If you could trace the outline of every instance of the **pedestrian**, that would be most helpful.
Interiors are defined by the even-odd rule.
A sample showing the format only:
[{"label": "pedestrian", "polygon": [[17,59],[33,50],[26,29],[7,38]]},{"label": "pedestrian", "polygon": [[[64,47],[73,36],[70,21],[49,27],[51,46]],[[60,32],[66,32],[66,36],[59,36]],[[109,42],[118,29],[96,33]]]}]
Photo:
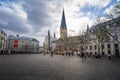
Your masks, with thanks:
[{"label": "pedestrian", "polygon": [[74,52],[75,57],[77,54],[77,52]]},{"label": "pedestrian", "polygon": [[86,59],[87,58],[85,53],[82,52],[81,54],[82,60],[83,64]]},{"label": "pedestrian", "polygon": [[66,50],[65,52],[64,50],[62,55],[64,56],[66,54]]},{"label": "pedestrian", "polygon": [[11,52],[9,48],[8,53],[9,55]]},{"label": "pedestrian", "polygon": [[62,54],[64,57],[64,52]]},{"label": "pedestrian", "polygon": [[77,56],[80,56],[80,51],[78,51]]},{"label": "pedestrian", "polygon": [[84,54],[84,58],[86,61],[87,57],[87,56],[88,55]]},{"label": "pedestrian", "polygon": [[81,56],[83,59],[83,52],[81,52]]},{"label": "pedestrian", "polygon": [[109,60],[111,60],[111,56],[112,57],[110,53],[107,54],[109,55],[107,55]]},{"label": "pedestrian", "polygon": [[66,57],[68,53],[66,51]]},{"label": "pedestrian", "polygon": [[51,57],[53,57],[53,50],[51,53]]},{"label": "pedestrian", "polygon": [[69,57],[71,55],[70,51],[69,53]]}]

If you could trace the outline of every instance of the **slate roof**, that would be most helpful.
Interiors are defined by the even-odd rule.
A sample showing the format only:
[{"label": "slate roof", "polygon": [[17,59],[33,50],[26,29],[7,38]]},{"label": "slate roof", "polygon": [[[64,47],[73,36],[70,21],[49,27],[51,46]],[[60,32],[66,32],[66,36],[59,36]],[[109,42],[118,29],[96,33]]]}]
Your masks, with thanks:
[{"label": "slate roof", "polygon": [[64,8],[63,10],[62,17],[61,24],[60,28],[63,29],[67,29],[65,17]]}]

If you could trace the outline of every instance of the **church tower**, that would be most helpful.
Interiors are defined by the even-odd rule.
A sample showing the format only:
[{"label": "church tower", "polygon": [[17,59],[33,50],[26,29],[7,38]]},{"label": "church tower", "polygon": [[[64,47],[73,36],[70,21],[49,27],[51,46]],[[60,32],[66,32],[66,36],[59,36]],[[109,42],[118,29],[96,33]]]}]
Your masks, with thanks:
[{"label": "church tower", "polygon": [[66,37],[67,37],[67,29],[65,17],[64,8],[63,10],[61,22],[60,31],[60,38],[62,38],[62,39]]},{"label": "church tower", "polygon": [[50,30],[48,30],[48,49],[50,52]]}]

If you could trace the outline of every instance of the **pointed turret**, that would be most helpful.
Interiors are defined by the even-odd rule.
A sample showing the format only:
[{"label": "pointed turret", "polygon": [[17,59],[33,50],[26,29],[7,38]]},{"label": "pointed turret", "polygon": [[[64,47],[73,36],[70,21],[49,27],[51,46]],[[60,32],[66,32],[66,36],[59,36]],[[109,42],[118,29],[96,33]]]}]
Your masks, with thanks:
[{"label": "pointed turret", "polygon": [[66,22],[64,8],[63,10],[61,22],[60,29],[60,37],[63,38],[67,37],[67,29]]},{"label": "pointed turret", "polygon": [[87,35],[88,35],[90,31],[89,26],[90,25],[87,25],[86,34]]},{"label": "pointed turret", "polygon": [[50,52],[50,30],[48,30],[48,49]]},{"label": "pointed turret", "polygon": [[86,31],[88,34],[89,30],[89,25],[87,25],[87,29]]},{"label": "pointed turret", "polygon": [[55,31],[54,33],[54,38],[56,38]]},{"label": "pointed turret", "polygon": [[64,9],[63,10],[62,17],[61,24],[60,28],[65,29],[67,29],[65,16]]},{"label": "pointed turret", "polygon": [[50,36],[50,31],[48,29],[48,36]]}]

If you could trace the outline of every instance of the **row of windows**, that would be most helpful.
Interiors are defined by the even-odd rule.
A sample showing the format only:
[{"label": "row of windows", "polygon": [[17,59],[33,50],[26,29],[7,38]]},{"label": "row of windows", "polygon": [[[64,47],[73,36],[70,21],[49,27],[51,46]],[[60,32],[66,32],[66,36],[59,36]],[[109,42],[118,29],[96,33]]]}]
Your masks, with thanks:
[{"label": "row of windows", "polygon": [[[98,52],[89,52],[90,55],[94,54],[98,54]],[[109,55],[110,53],[111,55],[111,51],[107,51]],[[102,52],[102,55],[105,55],[105,52]],[[88,54],[88,52],[85,53]]]},{"label": "row of windows", "polygon": [[0,30],[0,34],[4,34],[6,36],[7,35],[4,31]]},{"label": "row of windows", "polygon": [[[91,49],[92,51],[93,47],[92,45],[88,46],[86,46],[86,51],[88,48],[89,47],[90,51]],[[111,46],[110,44],[107,44],[107,47],[108,49],[112,47]],[[97,48],[97,45],[94,45],[94,50],[98,49]],[[101,48],[104,49],[105,48],[104,45],[101,45]]]}]

